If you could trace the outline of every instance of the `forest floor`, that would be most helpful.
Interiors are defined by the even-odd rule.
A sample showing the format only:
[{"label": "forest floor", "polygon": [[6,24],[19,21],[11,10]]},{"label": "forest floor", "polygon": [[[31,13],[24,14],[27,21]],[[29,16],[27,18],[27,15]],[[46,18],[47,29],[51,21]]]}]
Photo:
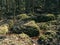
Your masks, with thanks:
[{"label": "forest floor", "polygon": [[[23,42],[25,41],[24,40],[19,38],[19,37],[14,34],[8,34],[6,35],[0,35],[0,45],[16,45],[20,43],[20,41],[21,39],[23,44],[24,43],[24,44],[28,42]],[[33,43],[33,45],[39,45],[37,41],[38,39],[38,37],[31,37],[31,39]]]}]

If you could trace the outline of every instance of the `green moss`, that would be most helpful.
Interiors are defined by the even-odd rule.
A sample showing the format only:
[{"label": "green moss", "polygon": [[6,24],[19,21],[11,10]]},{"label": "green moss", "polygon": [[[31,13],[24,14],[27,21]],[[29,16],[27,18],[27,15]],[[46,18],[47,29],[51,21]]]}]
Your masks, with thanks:
[{"label": "green moss", "polygon": [[40,27],[41,30],[48,30],[49,29],[49,25],[46,23],[41,23],[39,27]]},{"label": "green moss", "polygon": [[56,31],[49,30],[44,33],[49,37],[53,37],[52,38],[56,37]]},{"label": "green moss", "polygon": [[14,24],[13,20],[8,20],[8,22],[7,22],[9,25],[9,29],[11,29],[12,28]]},{"label": "green moss", "polygon": [[47,39],[46,35],[40,35],[40,39],[44,40]]},{"label": "green moss", "polygon": [[37,22],[47,22],[53,20],[55,20],[55,15],[51,14],[45,14],[45,15],[33,16],[33,18],[31,18]]},{"label": "green moss", "polygon": [[35,20],[34,22],[33,20],[29,22],[24,24],[24,26],[29,26],[33,27],[38,28],[38,26],[35,22]]},{"label": "green moss", "polygon": [[26,14],[21,14],[17,16],[17,19],[23,20],[24,19],[31,18]]},{"label": "green moss", "polygon": [[47,15],[48,19],[53,20],[55,19],[55,15],[53,14],[47,14],[46,17]]},{"label": "green moss", "polygon": [[9,29],[9,28],[8,24],[4,24],[0,26],[0,34],[4,34],[8,33]]},{"label": "green moss", "polygon": [[[23,33],[21,34],[14,34],[7,36],[3,39],[0,41],[0,45],[8,45],[6,44],[11,45],[33,45],[32,41],[29,36]],[[0,36],[0,38],[1,38],[1,37]]]},{"label": "green moss", "polygon": [[49,24],[49,23],[53,25],[56,25],[57,24],[57,20],[54,20],[46,22]]},{"label": "green moss", "polygon": [[[24,26],[22,27],[23,32],[30,36],[33,37],[33,36],[38,36],[39,35],[39,30],[40,30],[39,26],[35,23],[35,21],[30,21],[30,22],[24,24]],[[24,27],[24,28],[23,28]]]},{"label": "green moss", "polygon": [[30,22],[25,23],[22,25],[17,25],[19,26],[14,25],[11,29],[10,31],[13,33],[19,34],[23,32],[24,33],[30,36],[31,37],[38,36],[39,34],[39,30],[40,30],[39,26],[34,22],[36,21],[28,21]]},{"label": "green moss", "polygon": [[[19,36],[21,39],[22,40],[23,38],[24,42],[26,42],[28,45],[32,45],[32,43],[31,38],[27,35],[23,33],[21,34],[19,34]],[[23,42],[19,42],[22,44]]]}]

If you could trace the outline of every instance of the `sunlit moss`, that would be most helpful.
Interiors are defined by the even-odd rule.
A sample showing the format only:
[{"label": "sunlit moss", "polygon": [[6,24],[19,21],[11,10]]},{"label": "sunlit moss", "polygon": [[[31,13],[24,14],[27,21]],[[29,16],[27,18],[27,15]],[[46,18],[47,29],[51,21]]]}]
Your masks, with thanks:
[{"label": "sunlit moss", "polygon": [[28,34],[28,35],[33,37],[34,36],[38,36],[39,34],[39,30],[40,30],[39,26],[34,22],[36,21],[31,21],[29,22],[24,24],[24,28],[22,27],[23,28],[23,32],[27,34]]},{"label": "sunlit moss", "polygon": [[9,29],[9,28],[8,24],[4,24],[0,26],[0,34],[4,34],[8,33]]},{"label": "sunlit moss", "polygon": [[53,14],[47,14],[46,17],[47,15],[48,19],[53,20],[55,19],[55,15]]},{"label": "sunlit moss", "polygon": [[23,20],[24,19],[31,18],[26,14],[21,14],[17,16],[17,19]]},{"label": "sunlit moss", "polygon": [[[22,38],[20,39],[25,41],[24,42],[25,42],[29,45],[33,45],[32,44],[31,38],[27,35],[23,33],[18,35],[20,36],[18,37]],[[20,41],[20,45],[23,43],[25,45],[22,41],[21,43]]]}]

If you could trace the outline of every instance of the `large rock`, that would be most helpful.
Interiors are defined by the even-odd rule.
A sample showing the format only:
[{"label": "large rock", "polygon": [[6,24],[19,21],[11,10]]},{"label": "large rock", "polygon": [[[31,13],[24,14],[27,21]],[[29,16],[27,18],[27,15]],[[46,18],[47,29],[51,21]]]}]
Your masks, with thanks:
[{"label": "large rock", "polygon": [[0,45],[32,45],[32,42],[29,36],[23,33],[22,34],[16,35],[13,34],[6,37],[4,40],[0,41]]},{"label": "large rock", "polygon": [[23,32],[32,37],[34,36],[38,36],[39,34],[39,30],[40,30],[39,26],[34,22],[36,21],[30,21],[27,23],[23,24],[22,31],[23,29]]}]

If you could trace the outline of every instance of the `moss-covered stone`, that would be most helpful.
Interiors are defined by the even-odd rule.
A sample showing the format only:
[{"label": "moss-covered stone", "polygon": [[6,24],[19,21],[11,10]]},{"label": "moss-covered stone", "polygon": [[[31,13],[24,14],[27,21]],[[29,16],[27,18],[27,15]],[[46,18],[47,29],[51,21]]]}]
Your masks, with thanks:
[{"label": "moss-covered stone", "polygon": [[0,45],[33,45],[33,44],[29,36],[23,33],[18,35],[17,34],[15,35],[11,34],[13,35],[6,36],[6,38],[4,40],[0,41]]},{"label": "moss-covered stone", "polygon": [[[40,30],[39,26],[34,22],[36,21],[31,21],[29,22],[24,24],[22,28],[24,29],[22,29],[23,31],[23,32],[32,37],[34,36],[38,36],[39,34],[39,30]],[[24,27],[25,28],[23,28],[23,27]]]},{"label": "moss-covered stone", "polygon": [[28,35],[32,37],[34,36],[38,36],[39,34],[39,30],[40,30],[39,26],[34,22],[36,21],[30,21],[26,23],[25,23],[22,25],[14,25],[11,29],[10,31],[13,33],[19,34],[23,32]]}]

